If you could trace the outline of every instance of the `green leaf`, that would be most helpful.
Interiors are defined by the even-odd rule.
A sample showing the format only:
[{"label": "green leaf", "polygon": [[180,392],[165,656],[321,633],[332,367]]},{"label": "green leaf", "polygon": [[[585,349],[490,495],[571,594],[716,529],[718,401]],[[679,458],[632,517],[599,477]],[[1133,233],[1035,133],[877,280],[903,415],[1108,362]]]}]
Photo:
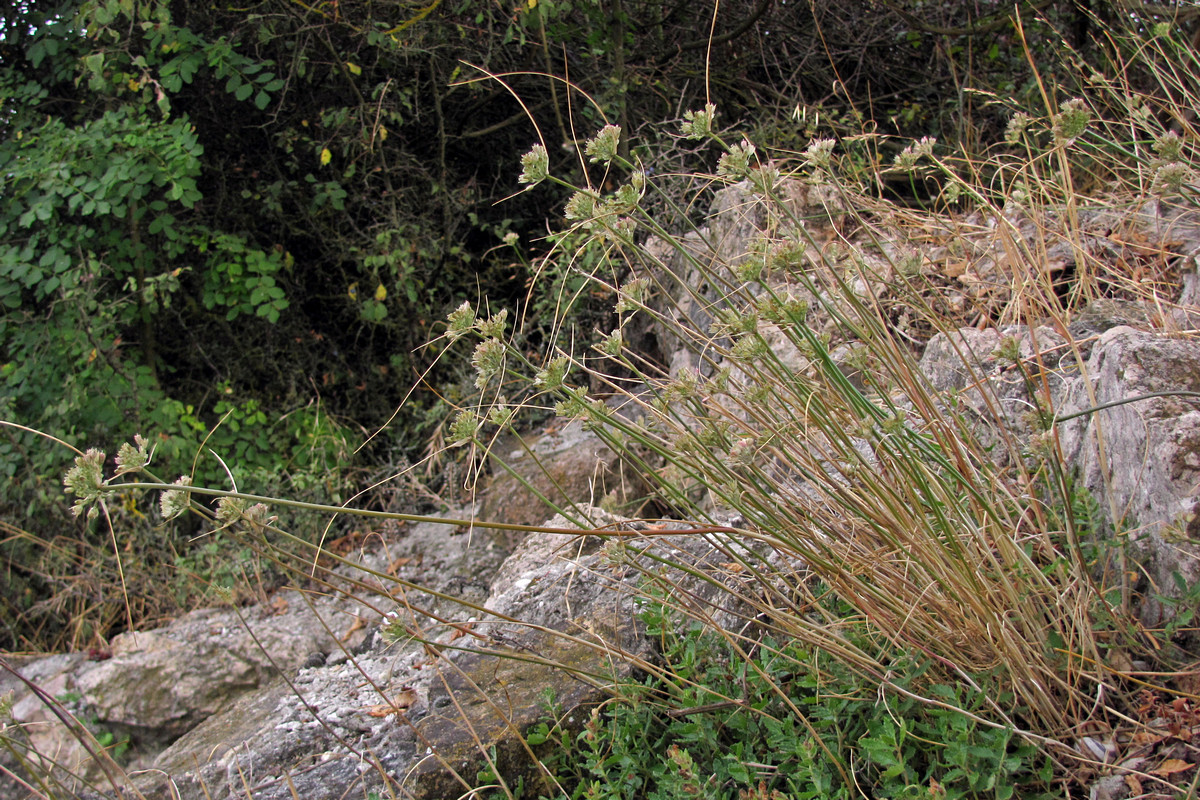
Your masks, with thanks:
[{"label": "green leaf", "polygon": [[102,74],[104,63],[104,55],[101,51],[100,53],[94,53],[83,58],[84,65],[93,75],[98,76]]},{"label": "green leaf", "polygon": [[253,84],[243,83],[236,89],[235,96],[238,101],[243,101],[250,97],[254,90]]},{"label": "green leaf", "polygon": [[264,110],[270,103],[270,96],[264,91],[259,91],[255,97],[254,102],[256,106],[259,110]]}]

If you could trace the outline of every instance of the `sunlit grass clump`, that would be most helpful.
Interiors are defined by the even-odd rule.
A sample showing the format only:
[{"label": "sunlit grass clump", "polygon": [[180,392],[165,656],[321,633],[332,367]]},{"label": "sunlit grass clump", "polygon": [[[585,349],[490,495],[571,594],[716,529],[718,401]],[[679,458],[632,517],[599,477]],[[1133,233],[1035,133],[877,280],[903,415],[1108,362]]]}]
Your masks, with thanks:
[{"label": "sunlit grass clump", "polygon": [[[1180,73],[1173,58],[1195,61],[1157,27],[1137,49],[1139,86],[1088,68],[1089,100],[1061,93],[1084,87],[1038,85],[1043,109],[1011,109],[1006,141],[987,153],[962,153],[931,138],[897,144],[880,135],[815,139],[803,153],[768,155],[746,139],[722,131],[714,106],[686,113],[679,135],[721,149],[716,175],[725,221],[686,231],[664,231],[643,208],[690,201],[660,195],[642,163],[622,156],[621,129],[607,124],[581,151],[578,186],[551,173],[546,147],[538,144],[522,158],[521,183],[566,187],[565,219],[584,247],[551,253],[546,271],[586,266],[587,289],[558,299],[569,310],[579,295],[610,297],[614,324],[607,330],[573,331],[564,312],[559,350],[536,357],[509,345],[494,316],[485,319],[465,305],[451,317],[449,337],[474,336],[479,404],[463,410],[453,425],[454,440],[483,448],[523,410],[548,410],[583,422],[654,481],[655,497],[645,508],[715,526],[754,548],[723,550],[754,625],[718,634],[738,653],[752,653],[764,633],[787,644],[771,654],[798,672],[815,668],[793,654],[819,652],[877,689],[880,697],[958,710],[974,724],[1014,733],[1065,769],[1094,756],[1078,749],[1079,732],[1110,720],[1122,703],[1108,655],[1149,641],[1133,625],[1128,592],[1111,591],[1097,572],[1089,504],[1076,487],[1058,442],[1052,395],[1011,346],[997,354],[1025,377],[1029,412],[1017,425],[997,412],[985,416],[933,388],[917,361],[928,338],[963,326],[1048,325],[1079,355],[1069,323],[1098,298],[1147,303],[1166,327],[1180,287],[1170,269],[1129,274],[1129,263],[1088,246],[1085,228],[1102,214],[1120,221],[1157,203],[1195,208],[1192,113],[1177,98],[1196,98],[1194,79]],[[987,250],[990,272],[959,279],[950,262],[975,260]],[[908,179],[916,198],[899,204],[884,189]],[[668,597],[664,603],[707,624],[706,616]],[[999,409],[998,397],[981,381],[983,406]],[[962,369],[978,378],[975,356],[962,351]],[[1113,36],[1110,56],[1116,66],[1127,44]],[[750,238],[730,250],[731,229]]]}]

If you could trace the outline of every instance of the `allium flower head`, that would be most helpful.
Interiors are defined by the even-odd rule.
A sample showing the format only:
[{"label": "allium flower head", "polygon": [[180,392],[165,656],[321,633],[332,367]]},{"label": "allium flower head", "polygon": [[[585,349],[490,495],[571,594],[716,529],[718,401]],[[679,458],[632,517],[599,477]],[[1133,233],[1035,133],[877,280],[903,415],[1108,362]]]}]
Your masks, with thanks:
[{"label": "allium flower head", "polygon": [[1092,113],[1081,98],[1073,98],[1062,105],[1059,112],[1052,118],[1052,130],[1056,142],[1060,144],[1069,144],[1082,135],[1091,119]]},{"label": "allium flower head", "polygon": [[478,327],[482,336],[489,338],[500,338],[505,334],[508,309],[503,309],[494,314],[486,321],[480,322]]},{"label": "allium flower head", "polygon": [[598,199],[597,195],[589,190],[581,190],[574,193],[565,206],[564,215],[568,221],[579,222],[589,222],[595,218]]},{"label": "allium flower head", "polygon": [[477,388],[484,389],[489,381],[500,373],[503,367],[506,348],[503,342],[497,338],[491,338],[482,342],[476,347],[472,359],[472,363],[477,372],[476,383]]},{"label": "allium flower head", "polygon": [[[160,513],[164,520],[171,520],[181,515],[188,509],[190,494],[182,490],[168,490],[163,492],[160,498]],[[192,484],[191,476],[182,476],[173,483],[177,486],[186,487]]]},{"label": "allium flower head", "polygon": [[624,345],[623,333],[621,329],[617,328],[601,341],[598,348],[605,354],[612,357],[617,357],[621,355]]},{"label": "allium flower head", "polygon": [[530,151],[521,157],[522,172],[519,178],[519,182],[524,184],[535,185],[548,178],[548,154],[546,149],[541,143],[533,145]]},{"label": "allium flower head", "polygon": [[700,140],[713,136],[713,122],[717,113],[715,105],[708,103],[702,111],[687,111],[684,116],[685,120],[682,126],[682,132],[686,139]]},{"label": "allium flower head", "polygon": [[620,290],[618,302],[615,309],[618,314],[628,311],[633,311],[643,307],[649,292],[649,282],[644,278],[637,278],[627,282]]},{"label": "allium flower head", "polygon": [[1170,130],[1165,134],[1157,138],[1152,145],[1155,152],[1163,161],[1168,162],[1180,161],[1182,158],[1182,148],[1183,140],[1174,130]]},{"label": "allium flower head", "polygon": [[730,151],[722,155],[718,163],[717,172],[718,176],[735,180],[740,180],[748,175],[756,152],[756,148],[745,139],[740,144],[733,146]]},{"label": "allium flower head", "polygon": [[475,322],[476,317],[475,312],[468,301],[464,302],[448,315],[448,325],[447,336],[452,340],[457,339],[471,329]]},{"label": "allium flower head", "polygon": [[124,443],[120,445],[116,459],[117,470],[115,475],[119,476],[124,474],[140,472],[149,462],[149,456],[147,452],[148,442],[142,435],[138,434],[134,438],[134,444]]},{"label": "allium flower head", "polygon": [[1026,130],[1032,121],[1032,117],[1023,111],[1019,111],[1010,119],[1006,127],[1005,138],[1008,143],[1014,145],[1019,143]]},{"label": "allium flower head", "polygon": [[599,163],[608,164],[617,156],[621,132],[621,127],[609,124],[605,126],[595,137],[586,143],[585,151],[592,163]]},{"label": "allium flower head", "polygon": [[92,448],[74,460],[74,465],[69,469],[64,477],[64,484],[68,492],[75,495],[76,499],[71,512],[77,517],[87,511],[89,519],[94,517],[96,513],[93,504],[112,495],[114,490],[106,484],[103,475],[103,467],[105,460],[105,452]]},{"label": "allium flower head", "polygon": [[481,424],[478,415],[472,410],[464,410],[459,412],[450,427],[450,444],[455,445],[462,444],[468,441],[473,440]]},{"label": "allium flower head", "polygon": [[818,170],[827,170],[831,163],[831,155],[836,142],[831,138],[820,138],[812,140],[805,153],[805,161],[811,167]]},{"label": "allium flower head", "polygon": [[544,368],[535,375],[535,385],[549,391],[557,390],[562,386],[570,365],[570,360],[564,356],[559,356],[549,361]]}]

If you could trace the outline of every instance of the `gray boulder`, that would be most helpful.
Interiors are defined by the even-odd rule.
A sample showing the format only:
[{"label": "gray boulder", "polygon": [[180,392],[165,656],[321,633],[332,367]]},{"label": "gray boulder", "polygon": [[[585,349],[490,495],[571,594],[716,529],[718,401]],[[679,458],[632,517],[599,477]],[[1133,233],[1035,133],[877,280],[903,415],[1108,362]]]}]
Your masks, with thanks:
[{"label": "gray boulder", "polygon": [[[1161,392],[1200,392],[1200,345],[1191,338],[1171,336],[1122,326],[1105,331],[1096,343],[1086,366],[1090,383],[1075,382],[1059,410],[1062,415],[1121,401],[1131,401],[1082,416],[1059,425],[1063,450],[1078,475],[1079,485],[1096,499],[1100,512],[1095,534],[1114,548],[1126,546],[1139,572],[1137,583],[1147,598],[1141,609],[1144,622],[1155,626],[1174,614],[1169,604],[1183,598],[1186,589],[1200,582],[1200,433],[1200,398],[1181,396],[1138,397]],[[1168,599],[1168,607],[1158,600],[1158,596]]]}]

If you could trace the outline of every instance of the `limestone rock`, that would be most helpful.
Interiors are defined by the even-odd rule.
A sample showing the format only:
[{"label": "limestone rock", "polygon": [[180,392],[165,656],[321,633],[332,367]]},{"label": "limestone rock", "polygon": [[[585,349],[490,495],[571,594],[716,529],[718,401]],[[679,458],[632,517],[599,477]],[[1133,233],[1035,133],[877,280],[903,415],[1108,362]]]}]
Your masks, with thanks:
[{"label": "limestone rock", "polygon": [[[580,504],[597,504],[609,494],[615,494],[620,501],[640,496],[643,491],[642,481],[624,469],[618,456],[594,433],[584,429],[579,421],[571,421],[519,440],[512,436],[498,441],[494,454],[495,466],[484,496],[480,519],[496,522],[535,525],[544,521],[547,514],[546,500],[565,511]],[[494,537],[509,552],[523,537],[518,534],[499,532]]]},{"label": "limestone rock", "polygon": [[[1143,617],[1148,624],[1158,624],[1169,611],[1151,597],[1157,593],[1177,600],[1181,597],[1174,573],[1189,587],[1200,581],[1200,402],[1194,397],[1167,396],[1138,400],[1091,413],[1060,425],[1064,453],[1078,472],[1081,486],[1093,495],[1101,511],[1097,535],[1110,542],[1116,534],[1127,538],[1131,555],[1146,577]],[[1200,392],[1200,345],[1194,339],[1171,337],[1121,326],[1100,335],[1086,367],[1091,386],[1077,381],[1060,410],[1060,415],[1163,391]]]},{"label": "limestone rock", "polygon": [[[968,420],[980,423],[976,433],[985,445],[1024,445],[1035,430],[1035,415],[1054,409],[1079,371],[1074,366],[1072,350],[1063,336],[1051,327],[1043,326],[1031,330],[1026,326],[1007,326],[1004,330],[964,328],[950,334],[939,333],[930,340],[919,363],[920,371],[953,413],[965,413]],[[991,452],[998,463],[1008,463],[1014,454],[1006,446],[997,446]],[[1010,352],[1002,355],[1001,348],[1008,348]],[[1016,440],[1007,437],[1016,432]]]}]

